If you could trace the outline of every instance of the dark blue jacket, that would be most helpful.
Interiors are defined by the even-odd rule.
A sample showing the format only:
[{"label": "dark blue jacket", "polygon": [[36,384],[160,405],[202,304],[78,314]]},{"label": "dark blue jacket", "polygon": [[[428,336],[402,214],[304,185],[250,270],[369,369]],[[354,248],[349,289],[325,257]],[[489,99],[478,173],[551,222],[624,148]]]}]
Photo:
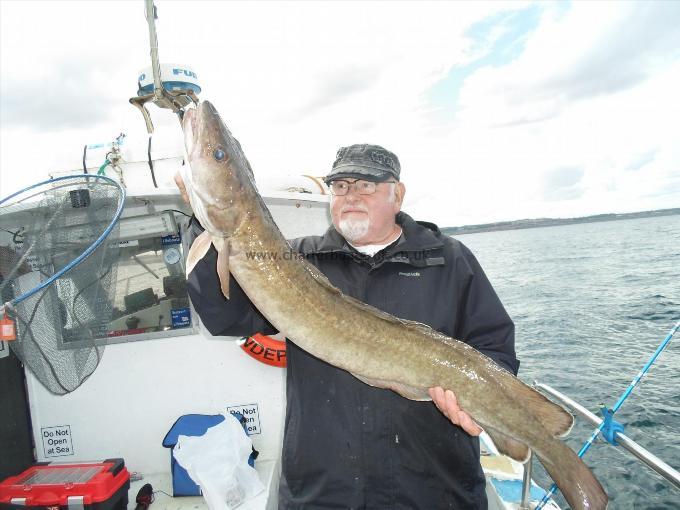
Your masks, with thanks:
[{"label": "dark blue jacket", "polygon": [[[479,459],[479,442],[446,419],[431,402],[412,402],[393,392],[368,386],[344,371],[315,358],[289,341],[287,345],[287,399],[279,509],[353,508],[380,509],[486,509],[485,482]],[[332,226],[324,235],[296,239],[291,245],[327,276],[342,292],[401,318],[424,323],[445,334],[470,344],[516,375],[519,364],[514,351],[514,326],[473,254],[460,242],[442,234],[434,224],[414,221],[401,212],[396,218],[404,233],[399,240],[371,258],[355,251]],[[214,335],[244,336],[257,332],[272,333],[276,330],[259,314],[232,277],[229,302],[222,297],[215,273],[216,254],[213,248],[189,276],[189,294],[206,328]]]}]

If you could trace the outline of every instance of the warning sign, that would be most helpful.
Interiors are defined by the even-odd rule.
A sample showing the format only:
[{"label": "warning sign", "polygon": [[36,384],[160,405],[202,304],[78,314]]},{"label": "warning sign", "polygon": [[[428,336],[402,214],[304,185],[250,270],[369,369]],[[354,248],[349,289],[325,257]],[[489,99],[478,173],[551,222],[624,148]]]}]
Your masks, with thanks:
[{"label": "warning sign", "polygon": [[41,429],[41,434],[45,456],[48,457],[56,457],[74,455],[70,426],[66,425],[67,426],[46,427]]},{"label": "warning sign", "polygon": [[227,408],[231,414],[240,413],[245,421],[244,424],[248,435],[261,434],[258,405],[256,404],[248,404],[246,405],[231,406]]}]

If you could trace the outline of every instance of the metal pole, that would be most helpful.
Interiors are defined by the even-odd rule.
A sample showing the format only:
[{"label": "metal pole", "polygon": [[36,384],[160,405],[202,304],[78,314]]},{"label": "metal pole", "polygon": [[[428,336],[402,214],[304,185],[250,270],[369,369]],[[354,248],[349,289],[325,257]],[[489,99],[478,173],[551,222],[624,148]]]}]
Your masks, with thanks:
[{"label": "metal pole", "polygon": [[530,506],[531,500],[530,494],[532,475],[532,467],[533,455],[530,449],[529,452],[529,459],[525,462],[523,470],[523,478],[522,497],[519,509],[522,510],[530,510]]},{"label": "metal pole", "polygon": [[[618,444],[653,470],[666,479],[678,489],[680,489],[680,473],[672,467],[641,446],[624,434],[620,432],[616,434],[616,440]],[[534,385],[547,393],[562,403],[570,408],[580,416],[598,428],[602,424],[602,419],[564,394],[546,384],[536,383]]]},{"label": "metal pole", "polygon": [[158,44],[155,23],[156,15],[156,10],[152,0],[145,0],[146,6],[146,18],[149,26],[150,52],[152,63],[152,69],[154,80],[154,95],[157,100],[163,99],[162,87],[158,54]]}]

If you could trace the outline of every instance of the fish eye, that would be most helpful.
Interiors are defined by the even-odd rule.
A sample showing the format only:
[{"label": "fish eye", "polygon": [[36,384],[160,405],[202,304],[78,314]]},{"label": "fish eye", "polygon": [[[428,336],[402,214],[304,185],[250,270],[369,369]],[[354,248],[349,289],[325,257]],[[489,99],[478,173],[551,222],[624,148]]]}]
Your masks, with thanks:
[{"label": "fish eye", "polygon": [[215,159],[219,161],[223,160],[225,157],[225,152],[220,148],[216,148],[213,154]]}]

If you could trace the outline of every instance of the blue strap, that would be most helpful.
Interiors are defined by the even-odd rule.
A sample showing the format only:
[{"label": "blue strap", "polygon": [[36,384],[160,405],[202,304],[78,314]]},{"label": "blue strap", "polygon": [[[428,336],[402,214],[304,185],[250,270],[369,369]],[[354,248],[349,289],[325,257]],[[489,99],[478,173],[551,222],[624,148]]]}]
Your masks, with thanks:
[{"label": "blue strap", "polygon": [[601,434],[607,442],[617,447],[616,434],[619,433],[623,433],[624,427],[622,424],[614,420],[614,413],[605,406],[601,406],[600,410],[603,416],[604,422],[601,430]]}]

